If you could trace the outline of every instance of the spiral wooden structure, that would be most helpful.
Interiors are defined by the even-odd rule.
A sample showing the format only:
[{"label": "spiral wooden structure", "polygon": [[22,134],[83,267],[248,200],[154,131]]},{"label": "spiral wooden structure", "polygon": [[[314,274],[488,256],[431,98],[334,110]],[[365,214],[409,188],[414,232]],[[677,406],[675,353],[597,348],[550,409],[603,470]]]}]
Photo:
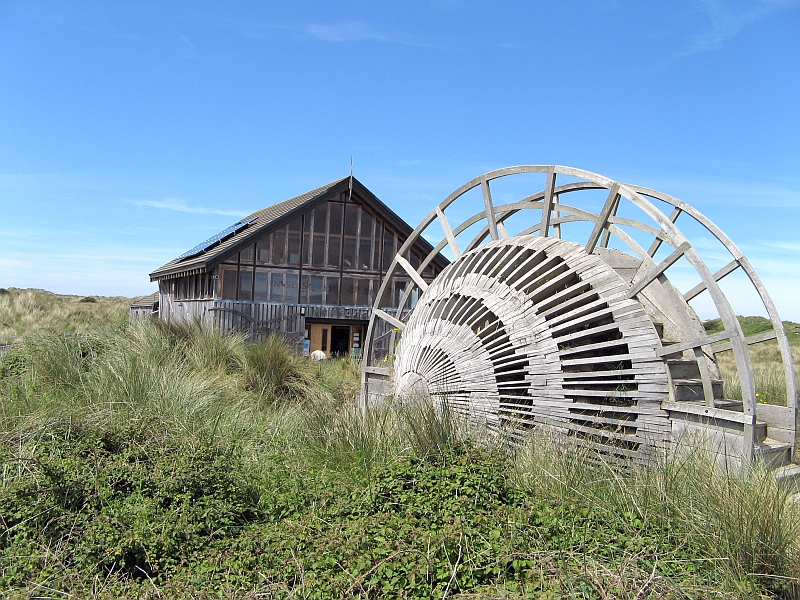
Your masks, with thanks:
[{"label": "spiral wooden structure", "polygon": [[[562,166],[533,165],[506,168],[486,173],[459,187],[425,217],[397,254],[377,294],[363,352],[362,399],[365,410],[387,396],[428,395],[469,416],[476,426],[528,435],[541,428],[596,445],[611,458],[645,460],[653,451],[687,439],[708,438],[727,456],[742,459],[758,457],[776,466],[790,463],[796,449],[797,391],[791,352],[781,320],[770,297],[746,257],[720,229],[693,207],[671,196],[636,185],[622,184],[590,172]],[[787,406],[758,404],[748,345],[776,340],[784,366]],[[731,298],[723,293],[719,281],[737,270],[744,272],[772,322],[773,330],[748,338],[744,336]],[[527,182],[538,172],[543,187],[505,204],[494,204],[492,184],[501,179]],[[741,390],[741,400],[725,399],[715,356],[721,352],[732,352]],[[713,273],[691,241],[711,234],[730,255],[730,263]],[[689,302],[698,297],[717,310],[725,330],[709,336]],[[425,234],[442,239],[421,264],[413,266],[405,257],[409,248]],[[448,248],[453,262],[433,281],[423,275],[431,259]],[[470,193],[482,200],[481,210],[473,214],[462,210]],[[700,283],[682,292],[672,273],[682,281],[689,270]]]}]

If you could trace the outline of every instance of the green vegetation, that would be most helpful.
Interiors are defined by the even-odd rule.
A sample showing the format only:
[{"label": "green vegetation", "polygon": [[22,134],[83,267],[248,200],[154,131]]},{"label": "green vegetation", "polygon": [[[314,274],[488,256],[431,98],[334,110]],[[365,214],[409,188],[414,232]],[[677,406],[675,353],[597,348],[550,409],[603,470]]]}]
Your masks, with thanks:
[{"label": "green vegetation", "polygon": [[[787,402],[786,381],[779,348],[775,340],[749,345],[748,350],[753,368],[753,372],[758,400],[765,403],[786,406]],[[734,400],[742,400],[742,393],[734,358],[731,350],[716,355],[724,385],[724,397]],[[784,326],[791,346],[796,378],[800,382],[800,325],[786,320]],[[746,337],[774,329],[768,318],[757,316],[737,317]],[[704,326],[708,334],[718,333],[724,329],[721,319],[704,321]]]},{"label": "green vegetation", "polygon": [[9,597],[153,598],[157,597],[406,598],[800,598],[800,511],[786,502],[789,492],[757,468],[739,477],[715,468],[712,460],[700,454],[674,457],[648,469],[606,465],[588,450],[541,435],[523,448],[514,448],[501,435],[471,434],[455,413],[420,401],[402,405],[388,404],[364,414],[355,405],[359,365],[347,359],[315,364],[293,354],[276,338],[254,345],[198,327],[148,323],[84,336],[36,335],[0,358],[0,589]]},{"label": "green vegetation", "polygon": [[[771,321],[768,318],[760,316],[737,316],[744,334],[749,337],[756,334],[773,329]],[[791,345],[795,346],[800,345],[800,324],[789,321],[784,321],[783,324]],[[721,319],[706,320],[703,324],[707,333],[711,334],[723,331],[724,327]]]},{"label": "green vegetation", "polygon": [[127,321],[131,299],[119,297],[87,297],[59,295],[42,290],[32,289],[0,288],[0,344],[9,343],[23,336],[57,332],[91,332],[121,325]]}]

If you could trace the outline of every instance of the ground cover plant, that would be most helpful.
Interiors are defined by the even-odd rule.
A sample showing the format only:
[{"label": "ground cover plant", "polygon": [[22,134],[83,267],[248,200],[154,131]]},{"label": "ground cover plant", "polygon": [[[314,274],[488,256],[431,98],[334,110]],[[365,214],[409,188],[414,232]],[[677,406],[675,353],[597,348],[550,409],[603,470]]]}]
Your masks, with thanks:
[{"label": "ground cover plant", "polygon": [[666,458],[648,469],[607,465],[588,449],[542,434],[519,448],[503,436],[471,432],[457,416],[422,399],[363,412],[356,405],[359,365],[345,358],[316,364],[295,355],[275,337],[254,345],[201,327],[144,323],[83,336],[35,335],[0,357],[0,589],[4,597],[155,598],[159,597],[292,598],[797,598],[800,572],[800,513],[786,500],[791,491],[757,468],[739,475],[722,471],[703,452]]}]

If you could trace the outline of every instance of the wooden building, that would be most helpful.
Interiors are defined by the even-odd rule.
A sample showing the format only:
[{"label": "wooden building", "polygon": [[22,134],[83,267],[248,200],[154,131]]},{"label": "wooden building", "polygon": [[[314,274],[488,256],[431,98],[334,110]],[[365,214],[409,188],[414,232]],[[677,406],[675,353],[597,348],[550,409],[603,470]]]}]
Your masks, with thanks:
[{"label": "wooden building", "polygon": [[[246,331],[253,339],[277,331],[306,352],[320,350],[328,354],[360,354],[375,295],[395,255],[413,229],[354,178],[347,177],[256,212],[151,273],[150,279],[158,282],[158,318],[168,321],[186,321],[197,319],[227,331]],[[389,313],[397,306],[409,280],[400,277],[394,279],[392,293],[382,307]],[[421,238],[404,257],[416,268],[433,248]],[[421,275],[430,282],[448,263],[444,257],[438,256]]]}]

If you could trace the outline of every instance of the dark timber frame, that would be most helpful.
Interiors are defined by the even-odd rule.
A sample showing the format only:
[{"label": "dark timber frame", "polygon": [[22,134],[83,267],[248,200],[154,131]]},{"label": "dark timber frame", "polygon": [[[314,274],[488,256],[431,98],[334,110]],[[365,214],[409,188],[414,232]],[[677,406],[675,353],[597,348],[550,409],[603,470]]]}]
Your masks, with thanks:
[{"label": "dark timber frame", "polygon": [[[189,321],[197,319],[226,331],[242,331],[254,338],[271,333],[281,333],[292,343],[301,344],[304,339],[312,339],[312,324],[353,325],[353,349],[360,348],[360,327],[367,323],[379,282],[413,230],[354,177],[334,182],[252,214],[230,229],[230,235],[199,246],[200,251],[174,260],[150,274],[151,280],[159,282],[158,317],[167,321]],[[397,280],[382,307],[393,312],[404,290],[413,281],[431,280],[449,263],[440,256],[436,261],[427,263],[421,274]],[[415,269],[433,248],[430,244],[421,239],[400,252]]]}]

